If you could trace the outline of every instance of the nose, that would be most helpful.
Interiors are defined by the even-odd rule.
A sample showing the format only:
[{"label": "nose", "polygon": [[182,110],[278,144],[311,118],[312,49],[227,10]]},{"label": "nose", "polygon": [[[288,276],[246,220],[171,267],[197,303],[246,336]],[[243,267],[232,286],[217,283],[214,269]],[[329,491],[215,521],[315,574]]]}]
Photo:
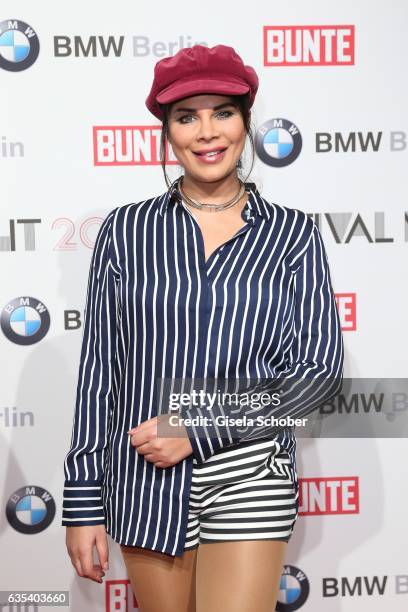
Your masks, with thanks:
[{"label": "nose", "polygon": [[217,124],[217,120],[211,116],[211,113],[203,113],[199,118],[198,125],[199,123],[199,127],[197,135],[197,139],[210,140],[215,137],[219,136],[219,129]]}]

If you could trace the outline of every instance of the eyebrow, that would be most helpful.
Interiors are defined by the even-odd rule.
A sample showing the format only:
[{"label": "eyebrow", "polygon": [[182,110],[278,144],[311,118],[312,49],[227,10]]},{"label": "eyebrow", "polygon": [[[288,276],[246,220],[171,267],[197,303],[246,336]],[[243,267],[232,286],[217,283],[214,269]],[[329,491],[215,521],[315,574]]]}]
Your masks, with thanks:
[{"label": "eyebrow", "polygon": [[[236,107],[237,106],[235,103],[231,102],[227,102],[213,107],[213,110],[218,110],[227,106],[232,106]],[[174,109],[174,113],[181,112],[195,112],[197,109],[194,108],[180,107],[175,110]]]}]

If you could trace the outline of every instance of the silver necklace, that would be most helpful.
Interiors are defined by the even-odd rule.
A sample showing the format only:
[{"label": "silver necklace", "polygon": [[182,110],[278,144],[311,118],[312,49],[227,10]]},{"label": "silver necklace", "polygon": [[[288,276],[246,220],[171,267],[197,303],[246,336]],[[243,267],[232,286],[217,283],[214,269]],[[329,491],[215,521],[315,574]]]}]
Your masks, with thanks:
[{"label": "silver necklace", "polygon": [[245,191],[245,184],[238,178],[240,184],[240,188],[236,196],[227,202],[223,204],[214,204],[202,203],[186,195],[182,188],[182,176],[179,182],[178,187],[180,193],[187,203],[196,208],[203,210],[207,210],[211,212],[215,212],[229,208],[236,204],[241,198]]}]

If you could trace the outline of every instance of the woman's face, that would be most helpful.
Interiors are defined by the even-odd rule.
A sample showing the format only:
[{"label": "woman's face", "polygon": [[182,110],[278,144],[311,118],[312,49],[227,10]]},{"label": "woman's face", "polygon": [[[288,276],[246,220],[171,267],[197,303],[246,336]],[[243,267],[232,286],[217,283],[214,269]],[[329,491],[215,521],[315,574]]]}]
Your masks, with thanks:
[{"label": "woman's face", "polygon": [[[242,115],[230,96],[214,94],[201,94],[179,100],[172,104],[169,115],[169,140],[175,155],[184,169],[186,176],[198,181],[211,182],[220,180],[236,170],[236,166],[245,145],[246,134]],[[205,155],[212,151],[213,155]]]}]

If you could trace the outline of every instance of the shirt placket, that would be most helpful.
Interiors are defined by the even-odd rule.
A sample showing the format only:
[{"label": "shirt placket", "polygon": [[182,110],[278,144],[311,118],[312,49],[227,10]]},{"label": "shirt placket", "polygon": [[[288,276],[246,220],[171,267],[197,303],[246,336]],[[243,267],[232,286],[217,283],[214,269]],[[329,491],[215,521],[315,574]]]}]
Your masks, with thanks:
[{"label": "shirt placket", "polygon": [[[223,260],[223,256],[228,252],[225,249],[226,245],[237,239],[241,235],[247,232],[252,226],[256,224],[256,215],[249,197],[241,213],[242,219],[248,222],[232,236],[213,251],[206,262],[205,257],[205,246],[202,232],[199,225],[191,211],[179,201],[178,203],[191,218],[192,223],[188,230],[190,238],[195,234],[198,252],[199,269],[201,282],[201,295],[198,296],[199,300],[199,311],[200,315],[199,328],[199,345],[200,349],[198,352],[199,357],[195,370],[197,377],[204,377],[206,372],[205,351],[207,345],[209,325],[209,319],[212,308],[212,296],[211,285]],[[194,254],[194,247],[192,244],[189,249],[189,253]],[[192,255],[190,260],[192,263],[196,260]],[[218,256],[215,266],[212,261]]]},{"label": "shirt placket", "polygon": [[248,199],[241,213],[241,216],[247,223],[244,227],[240,228],[236,233],[223,243],[220,245],[212,252],[207,261],[205,259],[205,247],[202,232],[194,216],[188,208],[181,203],[180,204],[187,213],[191,217],[195,233],[197,239],[199,260],[200,269],[205,272],[206,279],[207,283],[209,279],[209,269],[212,265],[213,259],[223,251],[225,246],[242,234],[249,230],[251,226],[255,224],[256,220],[256,216],[249,199]]}]

